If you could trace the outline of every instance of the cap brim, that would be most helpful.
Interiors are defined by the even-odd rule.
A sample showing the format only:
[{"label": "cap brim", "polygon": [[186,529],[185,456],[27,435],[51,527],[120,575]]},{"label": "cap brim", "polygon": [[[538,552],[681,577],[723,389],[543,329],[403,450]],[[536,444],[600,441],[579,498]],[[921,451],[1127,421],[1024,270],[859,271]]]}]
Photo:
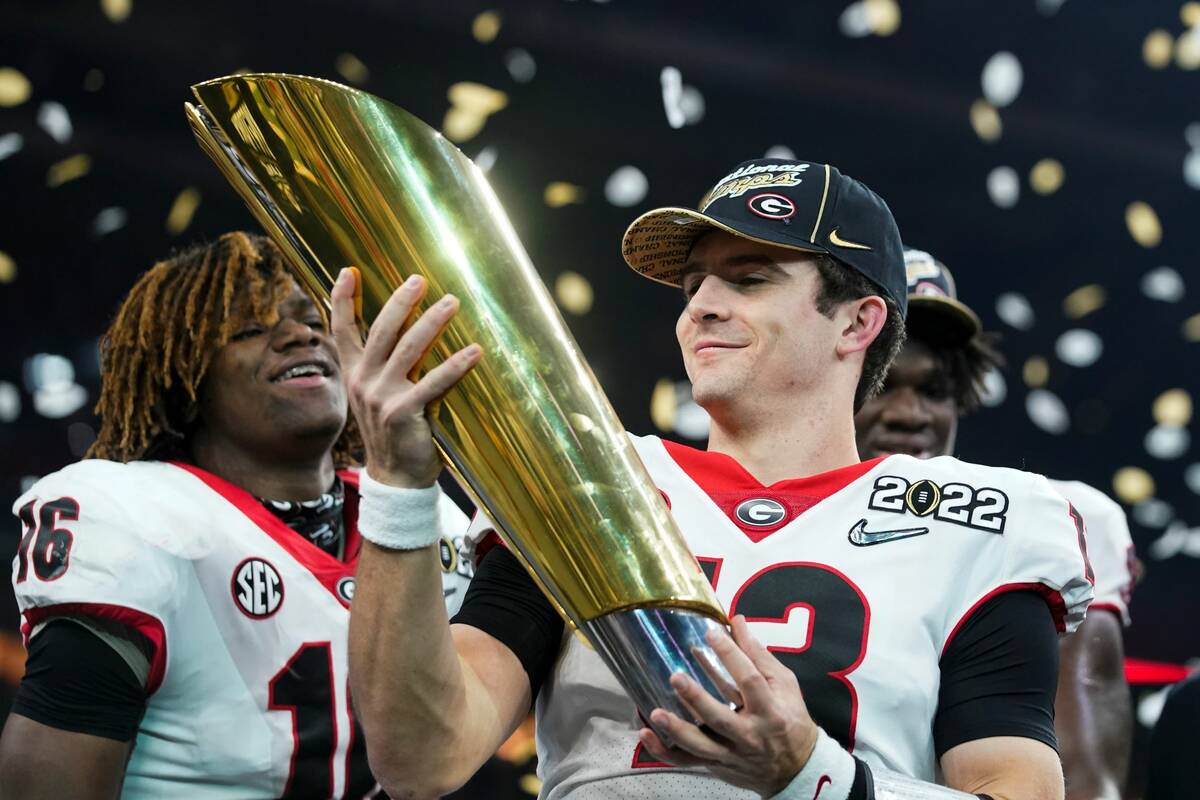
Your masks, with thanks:
[{"label": "cap brim", "polygon": [[908,307],[909,311],[907,319],[909,325],[930,325],[936,327],[939,332],[956,342],[965,342],[982,333],[982,324],[975,312],[960,301],[949,297],[934,295],[910,294],[908,298]]},{"label": "cap brim", "polygon": [[749,235],[739,230],[729,221],[686,208],[664,207],[644,213],[632,222],[625,232],[622,242],[622,255],[629,267],[642,276],[663,284],[676,287],[681,285],[680,276],[696,238],[712,230],[720,230],[750,241],[801,252],[828,253],[827,249],[815,244],[798,245]]}]

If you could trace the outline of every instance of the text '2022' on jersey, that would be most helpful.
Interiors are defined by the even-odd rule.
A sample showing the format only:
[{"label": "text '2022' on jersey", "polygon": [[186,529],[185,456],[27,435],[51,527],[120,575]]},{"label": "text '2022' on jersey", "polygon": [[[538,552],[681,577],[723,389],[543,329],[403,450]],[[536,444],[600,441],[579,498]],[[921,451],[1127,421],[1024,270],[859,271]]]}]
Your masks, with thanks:
[{"label": "text '2022' on jersey", "polygon": [[[13,505],[24,530],[12,573],[26,640],[57,616],[81,616],[132,627],[154,645],[146,687],[149,698],[126,771],[122,797],[255,798],[297,797],[356,798],[372,795],[377,785],[368,770],[361,733],[350,707],[347,679],[347,633],[356,559],[338,560],[293,531],[248,493],[203,470],[180,463],[86,460],[42,479]],[[457,546],[443,542],[444,591],[451,610],[461,601],[467,579],[458,569]],[[357,553],[357,474],[340,472],[346,487],[347,553]],[[444,531],[463,532],[466,517],[443,495],[440,510]]]},{"label": "text '2022' on jersey", "polygon": [[[831,735],[871,765],[935,781],[936,758],[932,727],[939,696],[939,661],[958,630],[986,601],[1010,591],[1031,591],[1043,597],[1060,632],[1073,630],[1080,623],[1094,591],[1079,517],[1040,475],[980,466],[945,457],[924,461],[898,454],[806,478],[762,486],[733,459],[649,437],[632,437],[635,447],[665,498],[690,548],[728,613],[745,615],[755,636],[797,675],[813,718]],[[688,770],[657,763],[639,747],[638,731],[643,725],[633,704],[596,653],[574,636],[565,636],[563,648],[537,697],[539,765],[544,797],[588,796],[589,783],[611,792],[673,798],[740,797],[745,793]],[[469,551],[488,537],[493,525],[478,514],[466,536]]]}]

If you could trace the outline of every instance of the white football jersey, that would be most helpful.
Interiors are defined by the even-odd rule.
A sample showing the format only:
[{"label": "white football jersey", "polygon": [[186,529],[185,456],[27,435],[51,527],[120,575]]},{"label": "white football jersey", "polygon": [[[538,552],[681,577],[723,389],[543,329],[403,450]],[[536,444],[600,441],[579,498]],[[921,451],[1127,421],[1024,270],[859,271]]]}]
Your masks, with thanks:
[{"label": "white football jersey", "polygon": [[[900,454],[765,488],[729,456],[696,450],[652,437],[632,437],[636,448],[723,606],[732,614],[745,614],[754,634],[797,674],[812,716],[830,734],[871,765],[934,781],[937,769],[932,731],[940,681],[939,660],[957,630],[977,607],[1003,591],[1029,589],[1045,596],[1060,632],[1075,629],[1092,597],[1091,575],[1077,522],[1065,501],[1039,475],[976,465],[945,457],[924,461]],[[537,740],[543,797],[646,797],[691,800],[755,796],[721,782],[702,771],[659,764],[638,745],[640,723],[635,706],[596,653],[575,636],[567,635],[558,662],[537,697]],[[490,530],[485,516],[477,515],[467,542],[480,542]]]},{"label": "white football jersey", "polygon": [[1051,486],[1069,502],[1083,518],[1088,556],[1095,574],[1095,597],[1090,608],[1108,610],[1117,615],[1125,626],[1131,624],[1129,606],[1135,578],[1135,552],[1125,513],[1119,504],[1100,491],[1082,482],[1050,480]]},{"label": "white football jersey", "polygon": [[[25,531],[13,566],[13,581],[27,640],[55,615],[83,615],[133,626],[156,645],[147,685],[149,698],[126,772],[123,798],[258,798],[297,797],[356,798],[374,795],[377,785],[368,770],[361,732],[352,714],[347,681],[347,634],[355,561],[341,562],[293,531],[244,490],[196,467],[160,462],[118,463],[87,459],[42,479],[13,505]],[[466,578],[458,573],[457,548],[444,539],[442,553],[448,601],[460,602]],[[346,491],[347,553],[358,552],[356,473],[343,472]],[[468,521],[452,502],[443,496],[442,531],[464,532]]]}]

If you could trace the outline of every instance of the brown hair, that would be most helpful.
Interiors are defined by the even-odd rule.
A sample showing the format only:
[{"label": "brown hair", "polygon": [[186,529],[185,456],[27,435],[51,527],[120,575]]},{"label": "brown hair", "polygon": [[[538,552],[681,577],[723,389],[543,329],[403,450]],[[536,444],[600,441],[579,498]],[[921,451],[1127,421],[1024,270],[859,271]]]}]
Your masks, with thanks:
[{"label": "brown hair", "polygon": [[[188,459],[187,441],[196,417],[198,392],[213,357],[247,319],[270,325],[278,320],[278,306],[292,290],[293,280],[282,253],[267,237],[241,232],[223,234],[213,243],[193,246],[155,264],[133,285],[100,343],[101,389],[95,412],[101,419],[100,431],[86,456],[124,462],[140,459]],[[332,452],[338,466],[353,465],[362,446],[351,415]],[[313,299],[326,323],[324,305]]]},{"label": "brown hair", "polygon": [[821,287],[816,298],[816,308],[821,314],[831,318],[836,307],[842,303],[870,296],[879,296],[886,304],[887,316],[882,329],[866,351],[861,374],[854,398],[854,413],[858,412],[864,404],[881,390],[890,365],[902,349],[906,335],[904,322],[897,304],[884,293],[883,289],[861,273],[826,254],[820,254],[816,260],[821,280]]}]

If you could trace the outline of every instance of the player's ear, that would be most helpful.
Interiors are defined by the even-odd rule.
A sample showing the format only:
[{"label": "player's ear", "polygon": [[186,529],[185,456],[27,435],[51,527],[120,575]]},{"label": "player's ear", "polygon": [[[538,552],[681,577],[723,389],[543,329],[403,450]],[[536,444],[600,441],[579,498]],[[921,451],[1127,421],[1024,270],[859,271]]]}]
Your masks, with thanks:
[{"label": "player's ear", "polygon": [[881,297],[872,295],[849,301],[843,304],[837,317],[843,325],[836,347],[837,355],[843,358],[858,352],[865,352],[882,330],[888,314],[886,303]]}]

